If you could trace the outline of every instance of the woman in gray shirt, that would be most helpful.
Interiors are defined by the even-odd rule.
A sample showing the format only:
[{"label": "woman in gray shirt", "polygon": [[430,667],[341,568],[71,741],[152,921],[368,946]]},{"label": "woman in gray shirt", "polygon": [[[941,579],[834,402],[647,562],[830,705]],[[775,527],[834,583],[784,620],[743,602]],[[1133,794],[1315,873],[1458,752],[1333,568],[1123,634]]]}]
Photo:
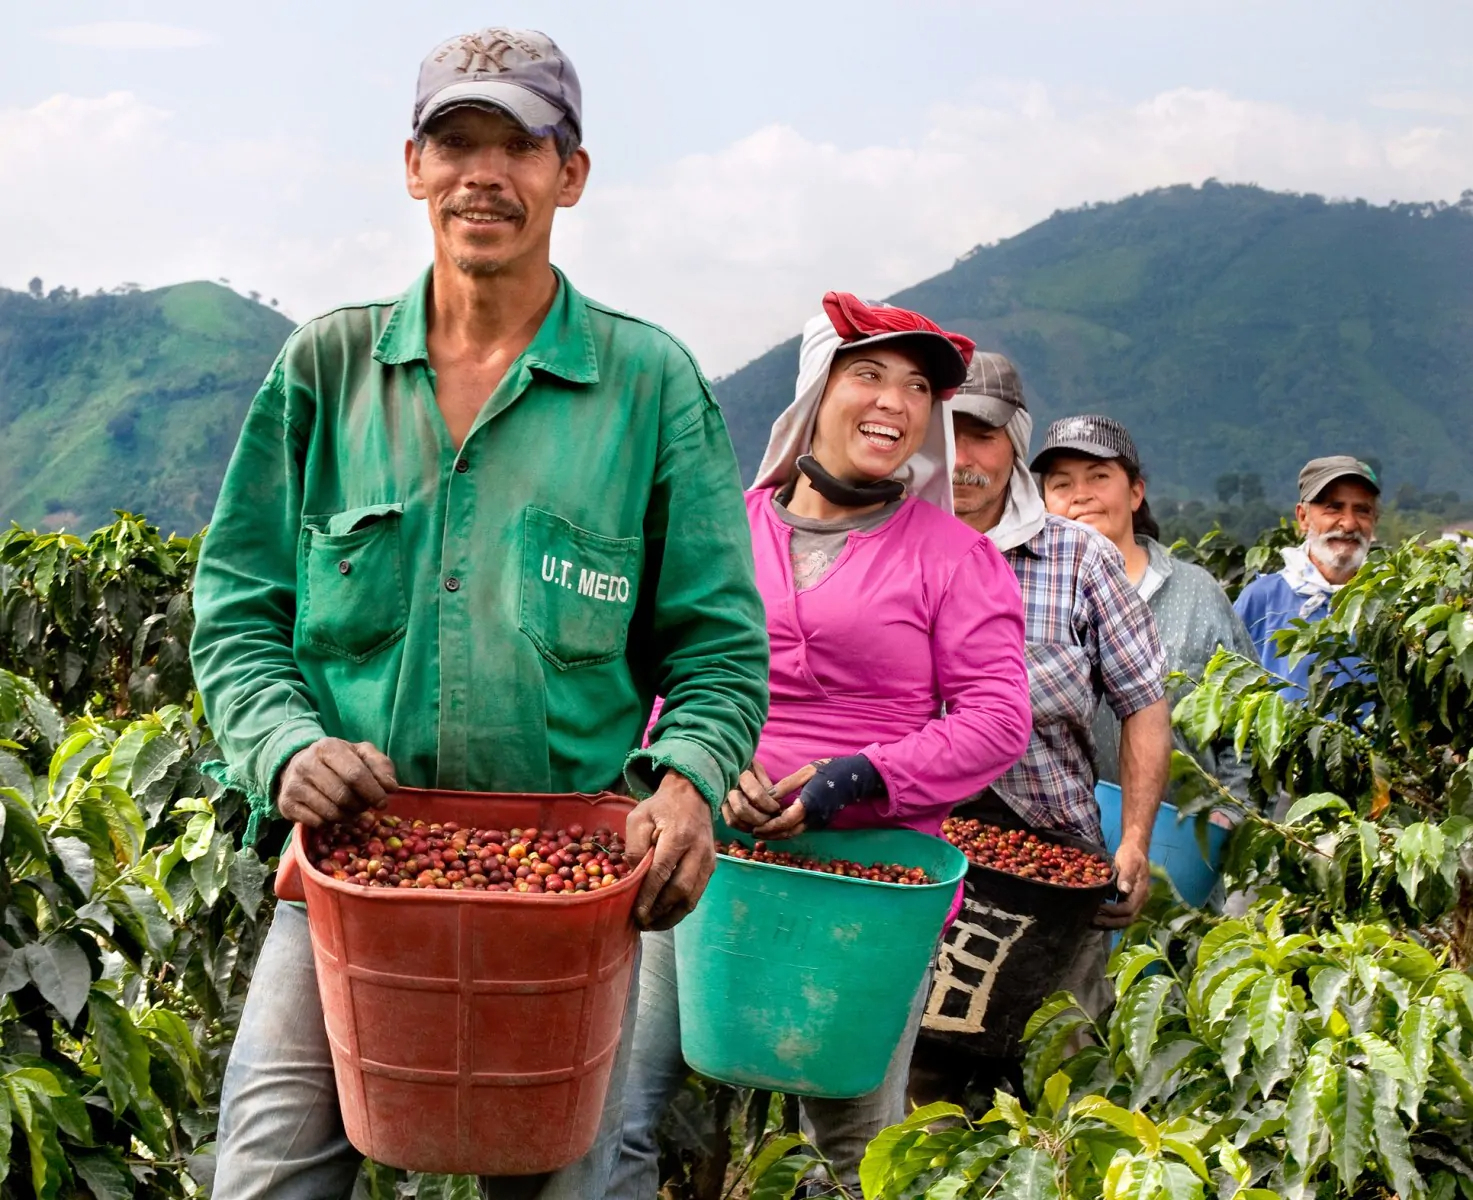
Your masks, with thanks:
[{"label": "woman in gray shirt", "polygon": [[[1117,547],[1124,560],[1127,576],[1152,611],[1165,654],[1167,670],[1199,681],[1210,658],[1222,645],[1257,662],[1258,655],[1244,625],[1217,581],[1202,567],[1172,558],[1158,540],[1159,530],[1145,497],[1145,482],[1134,443],[1124,426],[1106,417],[1085,414],[1053,422],[1032,464],[1049,511],[1094,527]],[[1177,747],[1191,754],[1237,796],[1246,800],[1247,769],[1227,744],[1196,750],[1175,732]],[[1093,731],[1100,779],[1119,781],[1119,723],[1105,705],[1097,711]],[[1177,701],[1191,689],[1188,683],[1172,696]]]}]

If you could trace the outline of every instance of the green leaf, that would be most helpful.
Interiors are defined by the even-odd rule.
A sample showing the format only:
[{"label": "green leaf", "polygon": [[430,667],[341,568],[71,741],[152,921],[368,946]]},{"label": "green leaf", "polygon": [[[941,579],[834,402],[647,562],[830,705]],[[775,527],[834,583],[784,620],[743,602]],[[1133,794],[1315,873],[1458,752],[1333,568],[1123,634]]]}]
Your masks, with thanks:
[{"label": "green leaf", "polygon": [[1026,1131],[1028,1124],[1025,1112],[1020,1102],[1011,1094],[998,1089],[994,1094],[994,1107],[983,1119],[983,1124],[988,1123],[989,1119],[1001,1119],[1013,1129],[1021,1132]]},{"label": "green leaf", "polygon": [[1006,1168],[992,1195],[1011,1200],[1059,1200],[1060,1192],[1057,1165],[1052,1155],[1041,1149],[1023,1146],[1008,1157]]},{"label": "green leaf", "polygon": [[205,854],[191,862],[191,876],[206,909],[213,908],[228,880],[230,859],[234,851],[229,838],[221,836],[212,841]]},{"label": "green leaf", "polygon": [[150,1082],[150,1056],[148,1043],[125,1010],[100,989],[94,988],[89,1002],[89,1013],[94,1043],[102,1069],[103,1082],[115,1112],[120,1114],[131,1108],[139,1118],[142,1137],[156,1153],[167,1153],[167,1134],[158,1103]]},{"label": "green leaf", "polygon": [[1320,792],[1302,797],[1291,806],[1283,819],[1283,824],[1294,825],[1303,821],[1305,817],[1330,808],[1338,812],[1351,812],[1350,807],[1342,797],[1333,793]]},{"label": "green leaf", "polygon": [[1321,1039],[1312,1047],[1303,1069],[1291,1089],[1285,1113],[1287,1147],[1292,1158],[1307,1172],[1313,1165],[1311,1148],[1326,1116],[1336,1079],[1332,1064],[1333,1042],[1329,1039]]},{"label": "green leaf", "polygon": [[163,778],[171,767],[185,755],[184,747],[173,737],[165,735],[152,738],[138,753],[132,764],[127,786],[134,795],[141,795],[151,786]]},{"label": "green leaf", "polygon": [[1224,1140],[1219,1142],[1215,1148],[1219,1163],[1231,1178],[1242,1188],[1247,1186],[1251,1178],[1251,1170],[1246,1160],[1230,1142]]},{"label": "green leaf", "polygon": [[438,1174],[423,1174],[418,1176],[414,1194],[417,1200],[480,1200],[481,1195],[478,1180],[472,1176],[458,1176]]},{"label": "green leaf", "polygon": [[[757,1179],[787,1154],[798,1147],[806,1145],[806,1138],[799,1134],[786,1134],[778,1136],[767,1142],[747,1167],[744,1177],[750,1181]],[[891,1148],[900,1140],[898,1136],[890,1141]],[[881,1134],[890,1132],[889,1128]]]},{"label": "green leaf", "polygon": [[1283,1030],[1284,1022],[1290,999],[1288,982],[1278,975],[1262,978],[1254,987],[1249,998],[1250,1033],[1254,1045],[1260,1054],[1267,1054],[1277,1043]]},{"label": "green leaf", "polygon": [[1372,1127],[1372,1105],[1370,1091],[1365,1074],[1357,1068],[1346,1065],[1341,1074],[1338,1099],[1329,1121],[1331,1136],[1331,1159],[1346,1194],[1352,1193],[1354,1184],[1364,1168]]},{"label": "green leaf", "polygon": [[1409,1118],[1416,1119],[1432,1066],[1434,1039],[1438,1022],[1430,1004],[1424,1002],[1411,1005],[1402,1015],[1398,1031],[1398,1038],[1407,1069],[1407,1078],[1402,1082],[1401,1095],[1402,1106]]},{"label": "green leaf", "polygon": [[47,855],[47,844],[36,815],[28,799],[15,788],[0,788],[0,798],[4,804],[4,835],[13,846],[36,859],[44,860]]},{"label": "green leaf", "polygon": [[1400,1052],[1375,1033],[1368,1032],[1358,1035],[1355,1042],[1366,1055],[1370,1068],[1398,1081],[1407,1079],[1409,1074],[1406,1063]]},{"label": "green leaf", "polygon": [[1273,763],[1277,759],[1282,748],[1289,723],[1290,715],[1289,705],[1277,691],[1266,697],[1260,706],[1255,724],[1259,756],[1264,762]]},{"label": "green leaf", "polygon": [[1422,1180],[1413,1163],[1411,1149],[1406,1130],[1391,1104],[1380,1094],[1373,1099],[1374,1146],[1377,1157],[1401,1200],[1413,1200],[1422,1193]]},{"label": "green leaf", "polygon": [[132,1200],[136,1193],[137,1182],[120,1153],[112,1148],[74,1150],[69,1148],[69,1161],[74,1172],[89,1188],[96,1200]]},{"label": "green leaf", "polygon": [[1028,1043],[1023,1064],[1024,1086],[1029,1099],[1037,1101],[1046,1080],[1053,1076],[1068,1054],[1072,1040],[1079,1031],[1091,1023],[1081,1011],[1072,1008],[1066,1010]]},{"label": "green leaf", "polygon": [[66,1024],[74,1023],[87,1001],[92,981],[91,964],[85,952],[68,936],[61,934],[42,942],[28,943],[20,949],[28,973],[43,997],[61,1014]]},{"label": "green leaf", "polygon": [[46,1090],[38,1085],[28,1071],[15,1071],[5,1076],[3,1080],[9,1095],[12,1116],[21,1127],[27,1141],[32,1171],[32,1187],[38,1200],[54,1200],[67,1174],[66,1156],[58,1140],[56,1122],[50,1110],[50,1098]]},{"label": "green leaf", "polygon": [[200,812],[191,816],[181,840],[181,855],[184,860],[192,863],[205,855],[209,850],[213,840],[215,831],[215,818],[213,812]]},{"label": "green leaf", "polygon": [[255,922],[262,903],[267,870],[253,849],[248,847],[235,852],[230,861],[227,876],[229,890],[240,905],[248,921]]},{"label": "green leaf", "polygon": [[1062,1113],[1068,1101],[1072,1083],[1064,1072],[1056,1072],[1050,1076],[1043,1088],[1043,1099],[1050,1116],[1057,1117]]},{"label": "green leaf", "polygon": [[1144,1070],[1154,1049],[1164,1003],[1175,983],[1169,976],[1148,976],[1137,983],[1120,1003],[1119,1021],[1124,1031],[1124,1046],[1127,1056],[1138,1072]]},{"label": "green leaf", "polygon": [[1243,1058],[1250,1038],[1250,1019],[1247,1009],[1243,1009],[1236,1013],[1224,1034],[1222,1042],[1222,1059],[1224,1072],[1230,1081],[1235,1080],[1241,1071]]},{"label": "green leaf", "polygon": [[51,843],[52,850],[61,863],[66,874],[74,883],[84,898],[91,896],[98,872],[91,848],[83,838],[59,835],[52,838]]},{"label": "green leaf", "polygon": [[1159,1043],[1146,1068],[1140,1072],[1130,1100],[1131,1108],[1143,1108],[1158,1097],[1168,1080],[1191,1056],[1204,1048],[1203,1043],[1188,1034],[1167,1034]]},{"label": "green leaf", "polygon": [[1310,989],[1322,1022],[1328,1023],[1338,1001],[1350,980],[1350,972],[1341,966],[1330,965],[1318,969],[1312,974]]},{"label": "green leaf", "polygon": [[1210,1023],[1215,1025],[1224,1019],[1245,987],[1255,984],[1265,975],[1261,967],[1253,967],[1233,971],[1216,987],[1207,998],[1207,1015]]},{"label": "green leaf", "polygon": [[1079,1007],[1074,997],[1069,992],[1058,992],[1050,996],[1029,1018],[1022,1037],[1025,1042],[1032,1040],[1042,1028],[1062,1013]]},{"label": "green leaf", "polygon": [[755,1178],[749,1193],[750,1200],[792,1200],[799,1184],[807,1175],[820,1165],[820,1160],[810,1153],[801,1152],[785,1156]]},{"label": "green leaf", "polygon": [[1112,958],[1107,971],[1114,979],[1114,984],[1117,996],[1126,994],[1141,972],[1153,963],[1163,961],[1163,955],[1157,946],[1147,944],[1140,944],[1126,948],[1119,952]]},{"label": "green leaf", "polygon": [[1460,655],[1464,653],[1473,642],[1473,614],[1466,612],[1460,612],[1450,618],[1446,627],[1449,641],[1455,654]]}]

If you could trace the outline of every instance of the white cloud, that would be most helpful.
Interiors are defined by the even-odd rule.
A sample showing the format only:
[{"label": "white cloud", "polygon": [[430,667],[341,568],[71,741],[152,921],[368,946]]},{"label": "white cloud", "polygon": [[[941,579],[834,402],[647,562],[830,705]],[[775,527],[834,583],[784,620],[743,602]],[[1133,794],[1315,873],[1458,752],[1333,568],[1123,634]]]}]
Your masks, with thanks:
[{"label": "white cloud", "polygon": [[206,44],[214,40],[213,35],[197,30],[162,24],[128,21],[115,21],[84,24],[50,29],[42,32],[43,38],[63,44],[110,50],[167,50],[187,48]]},{"label": "white cloud", "polygon": [[[583,204],[559,216],[554,255],[586,292],[666,325],[690,342],[710,372],[723,374],[796,331],[828,287],[882,296],[944,269],[972,246],[1015,234],[1059,208],[1205,177],[1377,201],[1452,198],[1473,182],[1473,128],[1455,119],[1413,118],[1378,129],[1203,90],[1177,89],[1138,104],[1069,109],[1036,84],[998,90],[990,106],[953,105],[924,114],[911,143],[841,149],[780,125],[760,129],[717,152],[681,158],[640,182],[602,185],[597,167]],[[397,156],[373,162],[342,161],[296,132],[251,142],[193,143],[180,136],[170,115],[125,92],[94,98],[58,96],[30,109],[0,110],[0,227],[7,231],[0,286],[23,287],[31,275],[88,290],[134,279],[150,287],[185,279],[228,277],[238,289],[258,289],[299,318],[349,300],[396,292],[427,262],[429,245],[423,213],[405,200]]]}]

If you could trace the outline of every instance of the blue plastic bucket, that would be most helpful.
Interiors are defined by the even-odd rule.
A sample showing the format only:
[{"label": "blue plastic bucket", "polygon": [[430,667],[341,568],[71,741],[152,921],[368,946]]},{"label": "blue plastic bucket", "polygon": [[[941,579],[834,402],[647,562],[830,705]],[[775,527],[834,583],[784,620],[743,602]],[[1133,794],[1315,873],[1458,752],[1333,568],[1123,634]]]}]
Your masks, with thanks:
[{"label": "blue plastic bucket", "polygon": [[[1204,906],[1215,888],[1221,872],[1225,848],[1231,831],[1215,824],[1208,826],[1209,859],[1204,859],[1197,841],[1195,820],[1181,820],[1178,809],[1173,804],[1162,802],[1153,829],[1150,856],[1152,862],[1164,869],[1176,890],[1185,902],[1196,907]],[[1103,781],[1096,784],[1095,795],[1100,808],[1103,838],[1112,855],[1120,844],[1122,795],[1119,785]]]}]

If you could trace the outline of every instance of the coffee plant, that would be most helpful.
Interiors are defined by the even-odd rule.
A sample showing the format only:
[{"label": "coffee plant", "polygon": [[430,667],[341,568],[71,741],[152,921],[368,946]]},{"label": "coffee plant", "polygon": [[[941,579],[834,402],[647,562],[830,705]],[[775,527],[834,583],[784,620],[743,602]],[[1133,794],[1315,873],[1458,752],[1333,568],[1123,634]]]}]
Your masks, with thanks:
[{"label": "coffee plant", "polygon": [[193,686],[188,659],[188,642],[193,626],[189,591],[201,538],[161,537],[158,530],[133,514],[119,513],[117,521],[84,540],[66,533],[36,533],[14,528],[0,535],[0,666],[34,681],[64,713],[95,713],[116,717],[185,702]]}]

